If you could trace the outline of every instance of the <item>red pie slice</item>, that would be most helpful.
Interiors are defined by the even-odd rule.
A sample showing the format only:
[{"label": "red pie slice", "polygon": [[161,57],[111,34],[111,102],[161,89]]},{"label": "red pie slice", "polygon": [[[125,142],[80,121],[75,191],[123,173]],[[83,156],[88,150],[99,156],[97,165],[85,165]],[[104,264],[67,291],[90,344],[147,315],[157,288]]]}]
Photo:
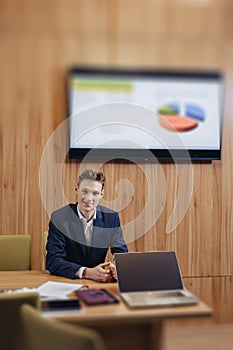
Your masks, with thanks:
[{"label": "red pie slice", "polygon": [[198,122],[185,116],[173,115],[159,115],[159,124],[166,129],[167,129],[174,132],[184,132],[192,130],[198,126]]}]

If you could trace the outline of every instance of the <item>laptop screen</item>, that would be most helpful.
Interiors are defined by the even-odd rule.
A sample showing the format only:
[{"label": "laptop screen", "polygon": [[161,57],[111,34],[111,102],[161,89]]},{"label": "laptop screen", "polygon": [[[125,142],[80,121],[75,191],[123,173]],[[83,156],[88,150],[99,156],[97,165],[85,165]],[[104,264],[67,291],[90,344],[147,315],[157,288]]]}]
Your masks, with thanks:
[{"label": "laptop screen", "polygon": [[179,267],[175,251],[163,251],[161,252],[143,252],[121,253],[115,253],[115,260],[118,280],[119,292],[151,291],[158,290],[170,290],[183,289],[183,285]]}]

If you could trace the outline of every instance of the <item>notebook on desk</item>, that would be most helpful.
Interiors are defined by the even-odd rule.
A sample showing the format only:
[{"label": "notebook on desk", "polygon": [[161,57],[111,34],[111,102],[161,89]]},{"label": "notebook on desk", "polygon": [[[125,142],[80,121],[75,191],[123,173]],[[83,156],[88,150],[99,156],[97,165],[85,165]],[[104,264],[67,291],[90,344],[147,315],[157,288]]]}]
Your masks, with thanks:
[{"label": "notebook on desk", "polygon": [[175,251],[155,251],[153,252],[141,252],[119,253],[114,254],[117,273],[119,294],[129,307],[157,307],[194,304],[200,303],[198,299],[188,291],[184,287]]}]

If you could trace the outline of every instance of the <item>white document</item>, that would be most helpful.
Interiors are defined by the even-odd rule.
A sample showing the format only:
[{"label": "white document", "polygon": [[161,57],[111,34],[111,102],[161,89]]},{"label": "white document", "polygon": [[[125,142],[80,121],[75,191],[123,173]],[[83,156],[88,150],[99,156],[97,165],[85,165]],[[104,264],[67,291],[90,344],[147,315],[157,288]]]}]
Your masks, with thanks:
[{"label": "white document", "polygon": [[80,289],[83,285],[82,284],[68,283],[58,282],[48,281],[36,288],[28,288],[24,287],[20,289],[6,290],[4,290],[0,293],[8,294],[12,293],[35,292],[39,293],[41,299],[45,300],[54,299],[61,299],[68,298],[68,295],[75,291],[76,290]]},{"label": "white document", "polygon": [[81,288],[83,284],[66,283],[49,281],[36,288],[35,291],[39,293],[41,297],[51,297],[62,298],[66,297],[70,294],[76,290]]}]

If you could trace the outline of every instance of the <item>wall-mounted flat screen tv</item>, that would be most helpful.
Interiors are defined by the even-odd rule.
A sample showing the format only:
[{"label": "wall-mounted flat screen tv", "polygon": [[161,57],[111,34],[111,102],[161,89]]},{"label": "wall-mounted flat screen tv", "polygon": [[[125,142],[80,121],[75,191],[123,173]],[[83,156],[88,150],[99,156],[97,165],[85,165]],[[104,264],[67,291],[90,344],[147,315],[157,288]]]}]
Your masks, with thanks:
[{"label": "wall-mounted flat screen tv", "polygon": [[193,160],[208,161],[221,159],[221,139],[223,100],[223,74],[218,71],[187,71],[127,69],[118,69],[83,67],[74,67],[69,70],[68,77],[69,138],[69,158],[81,160],[85,158],[108,160],[120,159],[137,161],[164,160]]}]

